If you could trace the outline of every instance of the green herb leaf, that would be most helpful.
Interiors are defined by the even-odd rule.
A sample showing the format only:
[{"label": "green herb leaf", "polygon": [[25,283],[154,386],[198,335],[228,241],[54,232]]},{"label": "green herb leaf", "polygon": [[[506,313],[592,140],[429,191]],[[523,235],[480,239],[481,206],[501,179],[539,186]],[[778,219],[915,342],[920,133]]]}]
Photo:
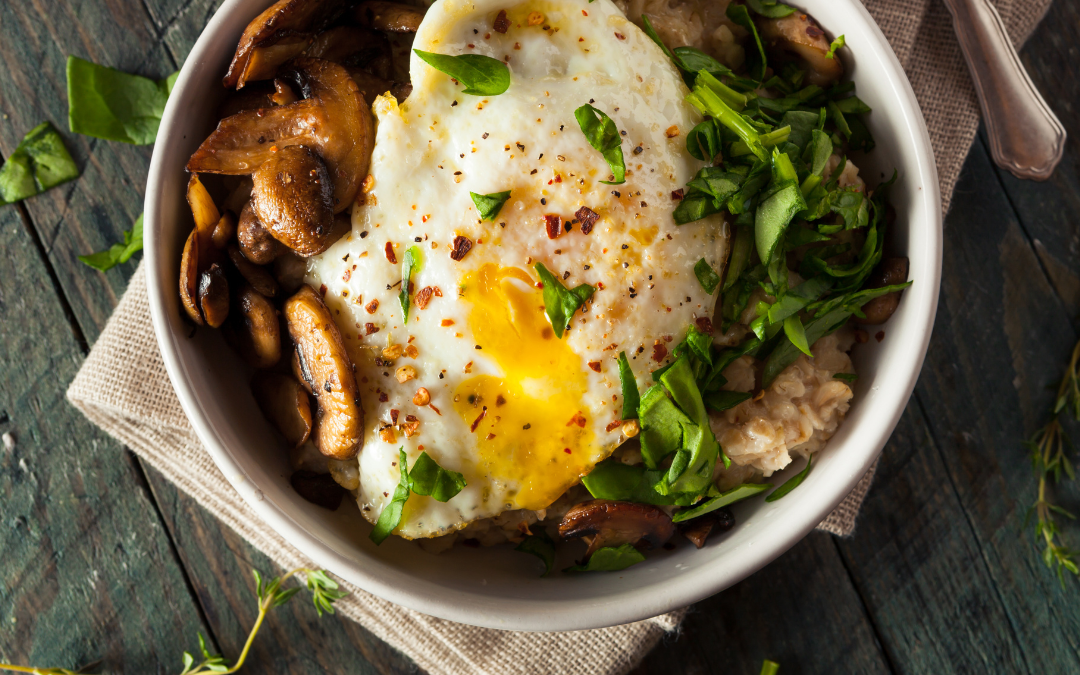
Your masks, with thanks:
[{"label": "green herb leaf", "polygon": [[637,382],[624,351],[619,353],[618,363],[622,394],[623,406],[621,418],[625,420],[637,419],[640,400]]},{"label": "green herb leaf", "polygon": [[543,296],[545,307],[545,312],[557,337],[561,339],[565,331],[569,328],[571,319],[575,312],[595,293],[595,288],[587,284],[582,284],[572,289],[568,289],[541,263],[536,263],[535,267],[543,285]]},{"label": "green herb leaf", "polygon": [[581,572],[618,571],[644,561],[645,556],[630,544],[624,544],[618,547],[606,547],[596,550],[584,565],[576,565],[566,569],[565,572]]},{"label": "green herb leaf", "polygon": [[765,499],[766,502],[773,502],[782,498],[799,486],[810,473],[812,466],[812,462],[813,454],[807,456],[807,463],[803,470],[783,483],[783,484],[771,493]]},{"label": "green herb leaf", "polygon": [[403,507],[410,495],[409,478],[407,463],[407,456],[403,449],[399,447],[399,467],[400,475],[399,482],[389,503],[385,506],[380,514],[376,524],[370,535],[370,539],[379,546],[384,541],[400,523]]},{"label": "green herb leaf", "polygon": [[702,288],[710,295],[715,291],[720,282],[720,278],[704,258],[702,258],[695,264],[694,269],[695,274]]},{"label": "green herb leaf", "polygon": [[707,408],[717,412],[722,412],[738,405],[752,398],[752,394],[748,392],[741,392],[724,390],[720,390],[703,395],[703,400]]},{"label": "green herb leaf", "polygon": [[720,211],[720,205],[708,194],[692,188],[677,205],[673,212],[673,219],[677,226],[699,220]]},{"label": "green herb leaf", "polygon": [[665,473],[663,470],[649,469],[641,465],[627,465],[614,459],[608,459],[596,465],[588,475],[582,478],[582,483],[594,498],[658,505],[690,504],[693,499],[675,495],[660,495],[655,488]]},{"label": "green herb leaf", "polygon": [[[804,326],[806,343],[811,346],[819,339],[843,326],[854,312],[849,309],[841,307],[814,319]],[[763,387],[768,387],[776,377],[788,366],[795,362],[801,352],[789,339],[779,344],[769,355],[766,359],[763,371]]]},{"label": "green herb leaf", "polygon": [[509,69],[505,63],[497,59],[477,54],[467,54],[455,56],[423,51],[412,50],[425,62],[432,67],[448,75],[465,86],[463,93],[478,96],[495,96],[503,93],[509,88],[511,81]]},{"label": "green herb leaf", "polygon": [[661,377],[661,382],[675,403],[692,423],[688,425],[682,422],[682,443],[666,475],[656,488],[661,494],[670,494],[674,492],[700,492],[711,484],[714,466],[720,452],[720,447],[709,425],[708,416],[687,355],[681,355]]},{"label": "green herb leaf", "polygon": [[422,260],[422,253],[419,247],[413,246],[406,250],[404,256],[402,264],[402,277],[401,288],[398,295],[399,302],[403,313],[403,323],[407,324],[410,308],[410,293],[411,277],[414,272],[419,270]]},{"label": "green herb leaf", "polygon": [[703,167],[687,185],[692,188],[708,194],[720,203],[725,202],[737,192],[745,180],[744,176],[737,173],[722,170],[716,167]]},{"label": "green herb leaf", "polygon": [[156,81],[96,64],[70,55],[67,64],[67,82],[69,109],[69,124],[71,131],[95,137],[139,145],[154,143],[166,103],[178,73],[173,74],[163,80]]},{"label": "green herb leaf", "polygon": [[807,356],[814,357],[807,342],[807,337],[803,323],[797,314],[788,317],[783,321],[783,326],[785,334],[793,345]]},{"label": "green herb leaf", "polygon": [[760,135],[752,123],[733,109],[729,101],[724,101],[724,95],[733,91],[707,72],[703,71],[698,73],[693,90],[685,99],[703,113],[712,117],[731,130],[744,142],[749,150],[762,161],[767,161],[768,154],[762,145]]},{"label": "green herb leaf", "polygon": [[0,170],[0,205],[15,202],[40,193],[79,176],[79,171],[64,144],[62,138],[50,122],[43,122],[27,133]]},{"label": "green herb leaf", "polygon": [[728,18],[746,30],[752,36],[756,51],[746,50],[747,67],[752,77],[759,81],[764,80],[767,64],[765,50],[756,27],[745,5],[732,4],[728,5],[726,12]]},{"label": "green herb leaf", "polygon": [[440,502],[446,502],[459,493],[467,485],[462,473],[444,469],[426,452],[422,452],[409,472],[409,488],[414,493],[431,497]]},{"label": "green herb leaf", "polygon": [[852,384],[857,381],[858,377],[857,373],[836,373],[833,375],[833,379],[841,380],[847,383]]},{"label": "green herb leaf", "polygon": [[641,431],[640,435],[641,449],[645,465],[651,469],[657,468],[664,459],[677,451],[683,444],[683,429],[693,423],[672,401],[665,392],[663,385],[658,384],[649,388],[642,397],[639,409]]},{"label": "green herb leaf", "polygon": [[472,192],[469,193],[481,217],[481,221],[494,221],[503,206],[510,196],[512,191],[507,191],[483,195]]},{"label": "green herb leaf", "polygon": [[687,136],[686,147],[690,155],[697,159],[710,162],[721,153],[721,139],[715,123],[712,119],[708,119],[695,126]]},{"label": "green herb leaf", "polygon": [[542,576],[548,576],[553,568],[556,550],[554,542],[543,527],[538,524],[535,528],[535,533],[525,538],[521,543],[516,546],[514,550],[531,554],[537,557],[543,562],[545,570]]},{"label": "green herb leaf", "polygon": [[780,667],[778,663],[766,659],[763,663],[760,675],[777,675]]},{"label": "green herb leaf", "polygon": [[106,250],[83,256],[77,256],[81,262],[100,271],[106,271],[117,265],[128,261],[135,252],[142,250],[143,246],[143,214],[140,214],[132,229],[123,233],[124,239],[123,243],[115,244]]},{"label": "green herb leaf", "polygon": [[755,12],[760,15],[770,18],[783,18],[795,12],[795,8],[772,0],[746,0],[746,4]]},{"label": "green herb leaf", "polygon": [[694,507],[676,512],[672,518],[673,522],[681,522],[692,519],[758,494],[774,487],[770,484],[745,483],[724,492],[716,494],[704,502]]},{"label": "green herb leaf", "polygon": [[835,58],[836,51],[846,45],[845,35],[841,35],[831,42],[829,49],[826,54],[826,58]]},{"label": "green herb leaf", "polygon": [[591,145],[603,155],[610,168],[614,178],[614,181],[599,181],[604,184],[615,185],[625,183],[625,165],[621,147],[622,139],[614,122],[608,115],[588,103],[575,110],[575,117],[583,133]]}]

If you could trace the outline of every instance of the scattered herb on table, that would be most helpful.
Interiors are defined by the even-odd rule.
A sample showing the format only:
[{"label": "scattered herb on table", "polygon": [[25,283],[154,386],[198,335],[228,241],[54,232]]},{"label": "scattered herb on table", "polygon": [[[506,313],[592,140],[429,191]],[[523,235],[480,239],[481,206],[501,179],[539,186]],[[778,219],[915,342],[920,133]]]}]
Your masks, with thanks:
[{"label": "scattered herb on table", "polygon": [[142,250],[143,246],[143,217],[141,213],[131,229],[123,233],[123,243],[114,244],[109,249],[91,254],[78,256],[81,262],[100,271],[106,271],[129,260],[135,252]]},{"label": "scattered herb on table", "polygon": [[67,88],[69,108],[69,124],[71,131],[99,138],[140,145],[153,144],[170,93],[179,73],[174,73],[166,78],[157,81],[96,64],[74,56],[69,56],[67,64]]},{"label": "scattered herb on table", "polygon": [[477,54],[449,55],[413,49],[414,53],[430,66],[448,75],[465,86],[463,93],[478,96],[492,96],[504,93],[509,87],[511,83],[509,68],[503,61],[486,56]]},{"label": "scattered herb on table", "polygon": [[0,205],[12,203],[36,195],[60,184],[78,178],[79,172],[60,135],[50,122],[46,121],[38,125],[25,136],[0,170]]}]

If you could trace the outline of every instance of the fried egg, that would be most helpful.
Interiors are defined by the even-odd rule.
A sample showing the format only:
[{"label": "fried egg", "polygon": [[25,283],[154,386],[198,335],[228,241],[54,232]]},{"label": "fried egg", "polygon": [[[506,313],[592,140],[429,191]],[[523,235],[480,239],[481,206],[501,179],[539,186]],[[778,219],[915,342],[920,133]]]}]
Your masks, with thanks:
[{"label": "fried egg", "polygon": [[[377,133],[369,177],[352,212],[352,232],[308,264],[308,283],[322,289],[355,364],[366,420],[356,499],[365,517],[374,523],[399,482],[398,449],[403,447],[411,464],[425,450],[441,467],[463,473],[467,486],[445,504],[414,493],[406,504],[397,534],[409,539],[441,535],[510,509],[545,509],[624,441],[618,355],[625,351],[642,390],[696,320],[712,316],[715,300],[695,277],[694,266],[702,258],[719,272],[727,256],[727,226],[716,216],[678,227],[671,216],[681,189],[703,165],[686,151],[686,134],[702,119],[684,100],[688,90],[666,54],[607,0],[530,0],[513,5],[502,0],[439,0],[430,8],[415,38],[414,49],[451,55],[482,54],[508,63],[512,84],[501,96],[462,94],[463,86],[413,55],[410,64],[413,92],[400,106],[388,95],[376,100]],[[573,111],[588,103],[610,116],[620,131],[626,167],[625,184],[609,185],[612,170],[582,132]],[[541,263],[570,288],[587,283],[596,289],[559,339],[546,314],[536,263]],[[414,246],[421,262],[413,273],[407,324],[399,300],[404,256]],[[482,220],[469,194],[512,193],[492,222]],[[590,232],[574,216],[583,205],[599,216]],[[504,34],[492,27],[501,9],[511,24]],[[550,216],[564,224],[556,238],[549,238]],[[462,237],[472,245],[462,257]]]}]

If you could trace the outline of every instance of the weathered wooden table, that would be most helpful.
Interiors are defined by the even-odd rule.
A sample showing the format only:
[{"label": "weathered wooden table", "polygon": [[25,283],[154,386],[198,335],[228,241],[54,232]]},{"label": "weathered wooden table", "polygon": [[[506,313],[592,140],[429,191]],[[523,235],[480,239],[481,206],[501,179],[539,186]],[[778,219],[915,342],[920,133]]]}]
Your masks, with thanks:
[{"label": "weathered wooden table", "polygon": [[[936,327],[918,388],[887,448],[854,537],[844,540],[815,532],[763,571],[693,608],[680,635],[663,642],[637,673],[756,673],[764,657],[781,662],[784,673],[1080,673],[1080,581],[1061,586],[1041,562],[1024,518],[1036,488],[1022,440],[1040,425],[1080,325],[1080,16],[1080,3],[1059,0],[1023,52],[1024,63],[1070,132],[1069,151],[1053,179],[1044,184],[1019,181],[991,164],[984,138],[975,141],[945,225],[945,265]],[[0,2],[0,151],[7,157],[27,130],[47,118],[60,127],[83,173],[79,179],[17,206],[0,207],[0,429],[18,439],[12,452],[0,448],[0,661],[71,667],[103,658],[102,673],[179,672],[182,651],[195,649],[198,630],[225,655],[237,655],[256,614],[250,568],[271,569],[270,562],[70,407],[62,395],[136,268],[135,260],[103,275],[77,262],[76,255],[109,247],[139,215],[151,150],[66,133],[65,59],[68,54],[158,78],[176,70],[218,3],[213,0],[94,0],[71,2]],[[357,625],[333,616],[318,619],[307,601],[277,609],[256,641],[247,673],[414,672],[417,667]],[[1080,508],[1080,485],[1059,490],[1061,503]],[[1065,535],[1080,544],[1080,526],[1069,525]]]}]

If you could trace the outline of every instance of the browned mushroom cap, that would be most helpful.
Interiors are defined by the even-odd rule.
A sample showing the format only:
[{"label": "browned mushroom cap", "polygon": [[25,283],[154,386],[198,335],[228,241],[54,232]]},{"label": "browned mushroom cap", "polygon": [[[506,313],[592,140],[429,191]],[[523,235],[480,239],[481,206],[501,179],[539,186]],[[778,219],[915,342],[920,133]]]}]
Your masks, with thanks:
[{"label": "browned mushroom cap", "polygon": [[291,365],[292,372],[298,382],[305,390],[309,394],[313,394],[311,375],[309,371],[308,373],[300,359],[299,352],[294,350]]},{"label": "browned mushroom cap", "polygon": [[237,220],[235,215],[229,211],[225,211],[222,215],[214,229],[211,236],[214,247],[218,249],[222,249],[229,245],[236,233]]},{"label": "browned mushroom cap", "polygon": [[699,549],[704,546],[710,534],[714,532],[723,532],[731,529],[735,523],[734,517],[726,507],[678,524],[678,531],[686,537]]},{"label": "browned mushroom cap", "polygon": [[242,209],[237,228],[237,240],[241,251],[245,258],[257,265],[264,265],[273,262],[286,248],[272,236],[270,232],[259,221],[253,210],[250,201]]},{"label": "browned mushroom cap", "polygon": [[[904,283],[907,279],[909,268],[909,260],[905,257],[886,258],[879,264],[867,283],[866,288],[879,288],[886,286]],[[866,318],[856,318],[857,323],[868,325],[876,325],[884,323],[889,319],[898,307],[901,292],[897,291],[874,299],[868,302],[861,308]]]},{"label": "browned mushroom cap", "polygon": [[644,544],[655,547],[666,543],[675,531],[671,518],[661,509],[652,505],[619,501],[593,500],[576,505],[567,512],[559,526],[559,533],[562,538],[567,539],[593,536],[586,555],[586,559],[599,548],[619,546],[628,543],[638,546]]},{"label": "browned mushroom cap", "polygon": [[339,0],[279,0],[249,23],[243,33],[223,84],[227,88],[243,88],[247,81],[272,78],[278,66],[303,52],[314,37],[314,33],[334,20],[345,9],[346,3]]},{"label": "browned mushroom cap", "polygon": [[214,232],[221,218],[221,214],[209,193],[203,185],[197,174],[192,174],[189,179],[186,196],[194,218],[199,248],[201,269],[207,268],[217,257],[213,252],[214,244]]},{"label": "browned mushroom cap", "polygon": [[399,103],[403,102],[412,92],[413,86],[411,82],[407,82],[403,83],[394,83],[391,87],[391,93],[396,98]]},{"label": "browned mushroom cap", "polygon": [[237,318],[230,321],[227,337],[231,337],[237,349],[249,364],[256,368],[268,368],[276,364],[280,359],[282,350],[281,343],[281,330],[278,318],[278,312],[271,302],[247,284],[242,284],[235,298],[236,311],[231,314]]},{"label": "browned mushroom cap", "polygon": [[362,69],[349,67],[348,71],[360,90],[366,102],[371,105],[378,96],[392,90],[395,85],[388,80],[383,79]]},{"label": "browned mushroom cap", "polygon": [[830,58],[826,55],[830,47],[830,43],[824,32],[816,22],[806,14],[797,11],[785,17],[776,19],[762,19],[757,23],[762,38],[770,50],[787,52],[804,60],[809,67],[807,83],[820,86],[824,86],[840,78],[843,73],[843,65],[838,57]]},{"label": "browned mushroom cap", "polygon": [[215,263],[199,275],[198,292],[199,306],[206,324],[215,328],[220,327],[228,316],[229,306],[229,293],[228,284],[223,269]]},{"label": "browned mushroom cap", "polygon": [[274,372],[260,372],[252,379],[251,388],[256,400],[263,413],[275,426],[293,447],[298,447],[308,439],[312,428],[312,417],[310,401],[307,393],[298,381],[288,375]]},{"label": "browned mushroom cap", "polygon": [[249,284],[259,293],[268,298],[276,297],[279,288],[277,282],[266,269],[249,261],[235,245],[228,247],[228,255],[233,265]]},{"label": "browned mushroom cap", "polygon": [[326,163],[334,182],[333,200],[334,212],[342,212],[352,203],[367,172],[374,141],[373,123],[370,110],[357,86],[344,67],[324,60],[301,57],[294,60],[278,74],[282,78],[296,83],[305,100],[268,109],[244,111],[221,121],[216,129],[193,154],[187,165],[189,171],[238,175],[251,174],[284,147],[303,145],[315,150]]},{"label": "browned mushroom cap", "polygon": [[200,326],[205,323],[197,303],[198,293],[198,281],[199,277],[198,268],[199,257],[198,232],[193,229],[185,243],[181,260],[179,284],[179,289],[183,307],[190,319]]},{"label": "browned mushroom cap", "polygon": [[254,184],[250,203],[256,217],[276,239],[301,255],[306,257],[320,253],[329,246],[329,237],[333,224],[333,186],[325,163],[310,149],[304,146],[289,146],[281,149],[259,167],[252,176]]},{"label": "browned mushroom cap", "polygon": [[338,459],[347,459],[356,455],[362,442],[363,410],[351,364],[341,335],[329,311],[314,289],[305,285],[285,303],[284,310],[289,332],[295,344],[302,366],[301,370],[310,375],[309,380],[318,405],[318,414],[312,441],[324,455]]},{"label": "browned mushroom cap", "polygon": [[252,110],[269,108],[274,105],[272,97],[275,92],[274,86],[269,82],[255,82],[250,84],[242,90],[229,93],[218,110],[218,119],[222,119],[246,110]]},{"label": "browned mushroom cap", "polygon": [[366,0],[357,6],[354,12],[354,19],[362,25],[381,31],[403,33],[415,33],[424,17],[424,13],[420,8],[383,0]]},{"label": "browned mushroom cap", "polygon": [[338,508],[345,494],[346,490],[336,483],[331,474],[321,474],[305,470],[299,470],[292,475],[290,482],[294,490],[307,501],[332,511]]}]

